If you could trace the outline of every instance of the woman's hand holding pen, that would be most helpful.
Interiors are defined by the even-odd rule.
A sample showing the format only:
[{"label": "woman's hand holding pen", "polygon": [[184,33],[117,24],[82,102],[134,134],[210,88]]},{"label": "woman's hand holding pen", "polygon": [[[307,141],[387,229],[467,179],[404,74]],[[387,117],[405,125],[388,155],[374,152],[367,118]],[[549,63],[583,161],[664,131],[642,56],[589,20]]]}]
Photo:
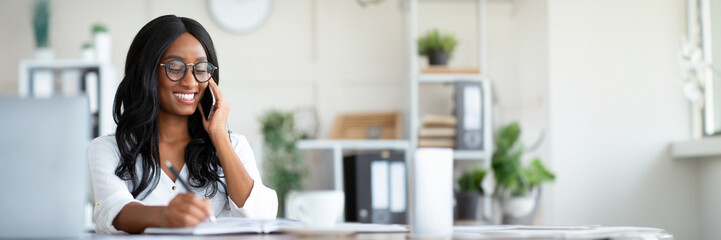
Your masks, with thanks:
[{"label": "woman's hand holding pen", "polygon": [[161,222],[162,227],[193,227],[200,223],[206,221],[212,214],[210,199],[200,199],[191,193],[181,193],[171,200],[167,207],[163,211]]},{"label": "woman's hand holding pen", "polygon": [[[213,141],[218,137],[222,137],[223,139],[227,139],[227,132],[225,128],[226,126],[228,115],[230,110],[230,106],[225,99],[223,94],[213,79],[211,79],[208,83],[207,87],[211,89],[214,95],[215,99],[215,104],[212,110],[208,109],[203,109],[200,103],[198,106],[202,115],[203,126]],[[211,114],[208,120],[205,119],[206,114]],[[205,97],[211,97],[209,96],[202,96]]]}]

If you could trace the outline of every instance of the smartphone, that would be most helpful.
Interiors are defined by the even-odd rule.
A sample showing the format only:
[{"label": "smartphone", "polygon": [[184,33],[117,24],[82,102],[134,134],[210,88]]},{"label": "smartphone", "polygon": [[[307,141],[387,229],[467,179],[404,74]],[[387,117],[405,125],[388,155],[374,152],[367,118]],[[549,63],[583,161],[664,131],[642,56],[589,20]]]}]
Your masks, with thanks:
[{"label": "smartphone", "polygon": [[210,115],[212,111],[212,109],[215,103],[215,98],[210,86],[206,87],[205,92],[202,99],[201,99],[200,103],[204,112],[206,120],[209,120]]}]

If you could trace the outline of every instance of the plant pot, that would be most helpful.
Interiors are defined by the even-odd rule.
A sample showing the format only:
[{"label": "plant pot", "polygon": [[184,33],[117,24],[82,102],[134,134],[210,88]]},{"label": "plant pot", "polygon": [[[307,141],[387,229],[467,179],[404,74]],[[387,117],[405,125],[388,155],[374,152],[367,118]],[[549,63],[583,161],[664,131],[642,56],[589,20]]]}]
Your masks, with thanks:
[{"label": "plant pot", "polygon": [[502,222],[503,224],[524,225],[531,225],[535,219],[538,209],[538,202],[540,201],[541,189],[538,187],[534,187],[523,196],[511,196],[511,194],[505,191],[503,191],[500,197],[500,201],[503,214]]},{"label": "plant pot", "polygon": [[111,61],[112,47],[112,39],[110,34],[106,32],[96,33],[94,36],[95,51],[95,55],[96,59],[100,62],[106,63]]},{"label": "plant pot", "polygon": [[36,47],[34,54],[34,58],[38,60],[50,60],[54,59],[54,52],[52,48],[46,47],[38,47],[37,49]]},{"label": "plant pot", "polygon": [[437,50],[435,51],[430,51],[428,55],[429,65],[438,65],[443,66],[447,65],[449,57],[449,54],[446,52],[441,50]]},{"label": "plant pot", "polygon": [[459,192],[455,194],[456,200],[455,219],[460,220],[476,220],[480,218],[478,214],[478,210],[479,205],[478,203],[481,198],[479,193],[471,192],[472,193],[463,192]]}]

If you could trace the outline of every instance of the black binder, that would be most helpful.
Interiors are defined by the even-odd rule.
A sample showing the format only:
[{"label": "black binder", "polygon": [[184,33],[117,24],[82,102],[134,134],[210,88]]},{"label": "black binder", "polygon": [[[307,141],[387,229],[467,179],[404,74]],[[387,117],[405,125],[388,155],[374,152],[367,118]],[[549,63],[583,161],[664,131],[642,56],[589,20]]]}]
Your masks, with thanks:
[{"label": "black binder", "polygon": [[[381,151],[377,152],[361,153],[344,157],[344,183],[346,198],[345,211],[346,221],[351,222],[388,224],[407,224],[407,191],[405,157],[402,152]],[[374,173],[377,181],[374,183]],[[374,207],[374,196],[376,201]]]},{"label": "black binder", "polygon": [[464,81],[460,81],[455,83],[455,109],[457,121],[456,149],[479,150],[484,150],[483,133],[483,106],[483,90],[480,82]]}]

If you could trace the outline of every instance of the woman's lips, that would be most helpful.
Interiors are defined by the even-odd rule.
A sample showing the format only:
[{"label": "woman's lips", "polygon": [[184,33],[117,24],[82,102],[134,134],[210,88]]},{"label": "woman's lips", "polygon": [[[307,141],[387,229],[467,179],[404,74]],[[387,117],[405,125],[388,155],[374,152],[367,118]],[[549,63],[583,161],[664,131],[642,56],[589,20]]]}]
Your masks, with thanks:
[{"label": "woman's lips", "polygon": [[183,103],[190,104],[194,103],[195,101],[195,97],[197,94],[198,93],[190,92],[173,92],[173,94],[176,98],[179,101]]}]

